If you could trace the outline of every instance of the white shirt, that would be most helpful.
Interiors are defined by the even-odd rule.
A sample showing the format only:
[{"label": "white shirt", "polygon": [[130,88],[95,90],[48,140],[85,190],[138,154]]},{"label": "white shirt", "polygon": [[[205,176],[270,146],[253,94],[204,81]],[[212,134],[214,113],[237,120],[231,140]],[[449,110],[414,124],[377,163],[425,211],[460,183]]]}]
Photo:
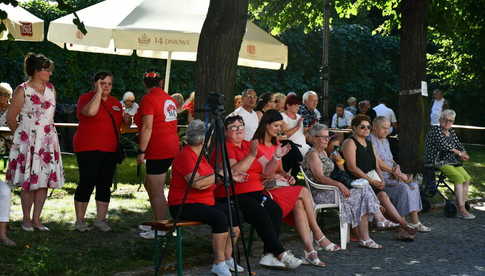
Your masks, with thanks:
[{"label": "white shirt", "polygon": [[257,115],[255,111],[249,112],[241,106],[228,115],[228,117],[238,115],[242,117],[245,125],[245,140],[250,141],[251,141],[257,128],[259,124],[259,120]]},{"label": "white shirt", "polygon": [[353,114],[350,112],[346,110],[344,110],[344,114],[343,117],[339,117],[336,112],[334,115],[333,115],[331,124],[331,128],[339,128],[350,127],[352,119],[353,119]]},{"label": "white shirt", "polygon": [[[381,116],[385,117],[392,123],[396,123],[397,121],[394,111],[386,106],[386,105],[382,103],[373,108],[376,113],[376,116]],[[390,133],[393,131],[393,127],[392,126],[389,130],[389,134]]]},{"label": "white shirt", "polygon": [[[304,157],[310,148],[310,146],[306,143],[306,139],[304,133],[303,120],[300,124],[300,128],[288,138],[290,140],[296,144],[300,145],[302,147],[298,147],[303,157]],[[298,121],[301,117],[301,115],[297,114],[296,115],[296,119],[294,119],[290,118],[285,112],[281,113],[283,120],[287,125],[287,129],[291,129],[297,126]]]},{"label": "white shirt", "polygon": [[431,110],[430,118],[431,122],[431,125],[439,125],[439,118],[440,118],[444,103],[445,99],[443,98],[440,100],[434,100],[433,103]]},{"label": "white shirt", "polygon": [[130,116],[134,116],[136,114],[139,107],[139,105],[135,102],[133,103],[131,107],[127,108],[124,103],[125,102],[121,101],[122,107],[123,105],[124,112],[130,115]]}]

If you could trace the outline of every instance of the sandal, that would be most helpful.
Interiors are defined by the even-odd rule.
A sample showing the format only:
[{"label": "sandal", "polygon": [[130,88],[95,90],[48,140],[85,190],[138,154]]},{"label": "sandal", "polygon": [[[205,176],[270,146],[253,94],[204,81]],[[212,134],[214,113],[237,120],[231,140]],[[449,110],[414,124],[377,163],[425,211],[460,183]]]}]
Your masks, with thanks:
[{"label": "sandal", "polygon": [[367,239],[369,240],[360,240],[359,243],[360,246],[365,248],[374,249],[379,249],[383,248],[382,245],[378,244],[373,240],[371,239]]},{"label": "sandal", "polygon": [[382,220],[384,221],[378,221],[377,224],[377,228],[380,229],[389,229],[396,228],[400,226],[400,224],[396,223],[393,222],[386,219]]},{"label": "sandal", "polygon": [[341,250],[340,246],[339,246],[334,243],[329,241],[330,242],[327,246],[323,246],[319,244],[325,239],[327,239],[328,240],[324,234],[319,240],[315,240],[315,249],[318,251],[324,250],[328,252],[333,252]]},{"label": "sandal", "polygon": [[326,267],[326,263],[322,262],[319,258],[317,252],[318,251],[313,250],[309,252],[308,253],[305,249],[304,252],[304,260],[307,262],[304,264],[308,264],[313,265],[319,267]]}]

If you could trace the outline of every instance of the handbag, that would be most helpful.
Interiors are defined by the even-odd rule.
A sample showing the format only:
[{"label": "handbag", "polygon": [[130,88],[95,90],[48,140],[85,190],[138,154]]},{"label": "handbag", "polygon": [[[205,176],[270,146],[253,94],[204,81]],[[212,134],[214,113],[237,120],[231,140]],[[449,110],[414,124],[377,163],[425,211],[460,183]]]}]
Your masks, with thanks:
[{"label": "handbag", "polygon": [[116,123],[114,118],[113,116],[107,107],[102,103],[101,104],[105,110],[106,110],[110,117],[112,122],[113,129],[115,132],[115,136],[117,137],[117,141],[116,160],[117,164],[121,164],[126,157],[126,153],[123,147],[122,147],[120,139],[121,139],[120,133],[118,128],[116,127]]},{"label": "handbag", "polygon": [[343,184],[348,188],[352,188],[352,186],[351,184],[353,180],[351,176],[345,171],[340,170],[336,165],[334,169],[331,173],[329,177]]}]

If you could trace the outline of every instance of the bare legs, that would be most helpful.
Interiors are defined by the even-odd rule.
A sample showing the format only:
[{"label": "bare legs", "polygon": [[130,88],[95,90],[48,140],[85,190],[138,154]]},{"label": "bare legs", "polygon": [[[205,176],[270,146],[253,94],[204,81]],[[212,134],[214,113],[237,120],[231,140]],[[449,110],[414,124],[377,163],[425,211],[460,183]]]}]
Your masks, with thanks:
[{"label": "bare legs", "polygon": [[[229,234],[227,237],[225,248],[224,257],[225,260],[228,260],[232,258],[232,254],[233,250]],[[240,228],[238,227],[233,227],[232,230],[235,235],[235,236],[233,239],[233,243],[236,244],[238,239],[240,235]]]},{"label": "bare legs", "polygon": [[380,192],[377,196],[380,202],[384,207],[386,211],[386,213],[390,218],[393,221],[397,222],[402,226],[407,226],[407,222],[404,217],[401,216],[398,212],[395,207],[390,200],[389,196],[384,192]]},{"label": "bare legs", "polygon": [[166,216],[167,204],[163,188],[165,183],[166,177],[166,173],[158,175],[153,175],[147,174],[145,178],[145,187],[149,196],[150,202],[154,217],[157,220],[163,220]]},{"label": "bare legs", "polygon": [[221,233],[213,234],[212,243],[214,254],[214,264],[217,264],[221,262],[225,261],[225,254],[226,246],[228,239],[228,232],[224,232],[226,233]]},{"label": "bare legs", "polygon": [[461,214],[465,216],[469,216],[471,214],[465,209],[465,204],[468,198],[469,182],[470,181],[467,181],[462,184],[455,184],[455,193],[456,201],[458,206],[458,210]]},{"label": "bare legs", "polygon": [[[47,196],[47,188],[42,188],[32,191],[21,190],[21,202],[23,213],[23,225],[26,227],[33,227],[31,226],[39,227],[43,226],[40,220],[41,213]],[[32,218],[31,216],[32,206],[34,207],[33,209]]]}]

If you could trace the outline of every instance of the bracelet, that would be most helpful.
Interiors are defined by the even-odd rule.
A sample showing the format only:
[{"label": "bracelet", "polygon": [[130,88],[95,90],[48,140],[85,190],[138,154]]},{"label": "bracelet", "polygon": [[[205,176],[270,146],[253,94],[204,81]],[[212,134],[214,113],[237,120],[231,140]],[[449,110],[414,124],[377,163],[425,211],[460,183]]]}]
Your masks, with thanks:
[{"label": "bracelet", "polygon": [[141,149],[138,149],[137,154],[145,154],[145,151],[139,150]]}]

